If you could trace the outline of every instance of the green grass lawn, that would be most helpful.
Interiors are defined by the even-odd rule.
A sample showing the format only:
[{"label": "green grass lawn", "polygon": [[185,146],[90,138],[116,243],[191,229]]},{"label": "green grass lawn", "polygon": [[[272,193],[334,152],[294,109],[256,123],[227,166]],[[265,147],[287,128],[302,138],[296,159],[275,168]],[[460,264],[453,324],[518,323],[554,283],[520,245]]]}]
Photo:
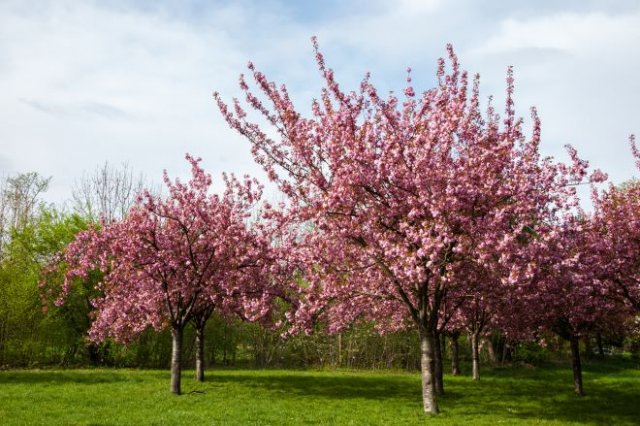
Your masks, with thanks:
[{"label": "green grass lawn", "polygon": [[169,371],[132,370],[17,370],[0,372],[0,424],[46,424],[141,425],[145,424],[226,425],[302,425],[309,424],[364,425],[402,425],[425,424],[433,425],[556,424],[605,424],[609,425],[640,424],[640,369],[632,361],[587,364],[585,375],[586,398],[579,398],[572,395],[571,372],[568,368],[549,366],[543,368],[521,367],[484,369],[481,383],[473,383],[469,377],[445,377],[446,394],[441,400],[442,415],[428,418],[421,413],[420,379],[418,374],[385,372],[258,370],[225,370],[208,372],[207,383],[198,383],[192,380],[190,371],[184,373],[182,397],[169,394]]}]

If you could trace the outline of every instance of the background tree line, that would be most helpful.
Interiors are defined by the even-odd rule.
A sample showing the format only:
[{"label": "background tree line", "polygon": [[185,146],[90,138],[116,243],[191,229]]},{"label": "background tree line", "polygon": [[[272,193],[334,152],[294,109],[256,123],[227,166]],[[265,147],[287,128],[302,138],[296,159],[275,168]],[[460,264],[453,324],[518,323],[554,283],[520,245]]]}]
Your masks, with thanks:
[{"label": "background tree line", "polygon": [[[33,172],[4,177],[0,183],[0,368],[59,366],[109,366],[151,368],[167,368],[171,359],[170,332],[147,331],[127,346],[110,341],[100,344],[89,343],[86,338],[90,323],[92,282],[88,281],[84,287],[76,287],[65,305],[57,307],[48,300],[43,285],[43,270],[62,249],[73,240],[75,235],[102,217],[109,221],[123,217],[135,201],[135,195],[148,183],[126,166],[114,167],[106,163],[76,182],[70,204],[60,206],[46,203],[43,197],[51,180]],[[205,364],[213,366],[283,367],[288,368],[323,367],[420,370],[420,350],[415,345],[415,330],[378,334],[372,323],[357,324],[338,334],[328,335],[319,328],[317,333],[283,338],[278,330],[269,329],[260,325],[214,315],[206,325]],[[514,362],[535,363],[568,357],[570,346],[551,334],[547,336],[545,345],[508,339],[488,327],[479,339],[481,363],[505,363]],[[614,353],[628,352],[635,356],[640,355],[640,335],[637,330],[626,335],[593,334],[581,340],[581,349],[586,357],[604,357]],[[460,372],[460,366],[451,365],[456,352],[464,367],[472,361],[472,333],[443,333],[441,337],[448,368]],[[190,366],[195,354],[194,329],[190,326],[185,332],[184,363]]]}]

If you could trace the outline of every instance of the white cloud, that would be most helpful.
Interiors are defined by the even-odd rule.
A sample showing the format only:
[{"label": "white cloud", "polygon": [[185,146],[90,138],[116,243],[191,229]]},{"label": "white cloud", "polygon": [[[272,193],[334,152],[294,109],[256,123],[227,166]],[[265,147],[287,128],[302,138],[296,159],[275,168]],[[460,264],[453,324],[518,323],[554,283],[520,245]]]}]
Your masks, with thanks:
[{"label": "white cloud", "polygon": [[230,149],[221,139],[239,139],[222,125],[211,97],[214,88],[232,81],[245,60],[224,29],[211,28],[202,32],[183,23],[139,12],[106,9],[87,3],[49,3],[47,11],[16,10],[16,4],[4,4],[1,12],[0,82],[3,95],[0,99],[2,154],[12,159],[13,171],[35,170],[54,177],[51,197],[67,197],[70,183],[88,169],[106,160],[116,163],[126,161],[152,178],[159,178],[163,168],[176,169],[173,173],[184,173],[183,157],[185,150],[204,156],[216,174],[226,168],[253,169],[247,149]]},{"label": "white cloud", "polygon": [[638,30],[638,12],[622,15],[610,15],[600,12],[594,13],[561,13],[528,20],[508,19],[503,22],[498,33],[488,39],[481,47],[477,49],[477,53],[486,54],[505,52],[526,49],[543,49],[558,50],[577,53],[586,53],[606,49],[620,50],[638,45],[640,34]]},{"label": "white cloud", "polygon": [[503,82],[498,64],[510,63],[516,66],[517,101],[520,106],[537,105],[543,121],[544,150],[559,157],[564,143],[571,143],[594,165],[607,171],[614,182],[621,182],[636,174],[627,141],[630,133],[640,131],[640,81],[637,77],[640,66],[640,10],[630,13],[614,15],[602,13],[565,13],[520,20],[509,19],[503,22],[496,34],[465,53],[487,75],[490,88],[499,88]]},{"label": "white cloud", "polygon": [[224,124],[210,95],[216,89],[227,99],[238,95],[237,78],[249,58],[274,81],[287,83],[298,106],[304,111],[322,83],[315,67],[309,36],[318,34],[321,47],[344,87],[352,88],[368,69],[382,90],[402,88],[406,66],[413,67],[416,86],[432,85],[436,58],[444,53],[445,43],[453,41],[464,67],[483,76],[483,94],[503,94],[506,66],[516,65],[517,103],[526,116],[528,105],[538,105],[543,121],[544,150],[558,156],[563,143],[572,142],[588,160],[609,172],[617,182],[635,174],[626,143],[627,134],[640,130],[639,81],[637,77],[640,64],[640,9],[610,10],[607,2],[574,2],[560,10],[555,2],[541,2],[539,11],[509,2],[484,5],[468,0],[431,0],[327,2],[332,9],[318,9],[321,13],[300,13],[298,3],[245,1],[222,4],[155,2],[133,9],[129,3],[75,2],[0,2],[0,168],[10,172],[35,170],[54,177],[50,198],[60,200],[68,197],[72,181],[106,160],[115,164],[125,161],[154,180],[166,167],[172,175],[185,175],[188,169],[182,157],[186,151],[205,158],[204,166],[216,176],[222,170],[259,173],[251,158],[248,144]]}]

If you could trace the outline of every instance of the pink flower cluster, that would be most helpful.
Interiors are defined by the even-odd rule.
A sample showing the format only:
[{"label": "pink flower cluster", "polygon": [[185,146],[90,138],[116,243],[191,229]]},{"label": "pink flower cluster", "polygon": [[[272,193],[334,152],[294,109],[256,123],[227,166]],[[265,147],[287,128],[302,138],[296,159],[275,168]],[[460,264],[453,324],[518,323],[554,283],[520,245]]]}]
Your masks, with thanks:
[{"label": "pink flower cluster", "polygon": [[171,181],[165,172],[164,180],[170,194],[164,199],[146,192],[140,195],[137,203],[126,218],[119,222],[106,223],[82,233],[67,248],[64,258],[68,266],[61,303],[73,280],[86,278],[91,271],[102,271],[104,279],[97,285],[101,296],[92,301],[96,316],[90,331],[90,338],[98,341],[110,337],[126,343],[149,326],[160,330],[168,326],[181,328],[201,311],[214,309],[223,314],[236,314],[254,320],[266,317],[272,308],[272,300],[282,292],[272,279],[273,259],[269,234],[265,226],[249,224],[250,215],[261,198],[261,185],[248,178],[241,182],[232,176],[223,176],[227,188],[222,195],[208,194],[213,179],[199,167],[199,160],[186,156],[192,167],[192,177],[189,182]]}]

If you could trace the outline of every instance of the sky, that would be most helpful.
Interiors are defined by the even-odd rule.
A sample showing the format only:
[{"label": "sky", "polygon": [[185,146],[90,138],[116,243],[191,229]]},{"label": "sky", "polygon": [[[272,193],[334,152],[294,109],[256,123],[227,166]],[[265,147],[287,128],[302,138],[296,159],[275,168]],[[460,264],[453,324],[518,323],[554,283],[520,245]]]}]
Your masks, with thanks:
[{"label": "sky", "polygon": [[516,108],[529,124],[529,108],[536,105],[542,120],[542,153],[565,161],[564,144],[572,144],[591,165],[605,171],[616,185],[638,174],[628,146],[628,135],[640,132],[640,1],[547,0],[531,1],[421,0],[285,1],[269,0],[211,1],[50,1],[0,0],[0,176],[33,171],[53,178],[45,199],[61,204],[70,198],[72,184],[106,161],[115,166],[124,163],[158,183],[165,168],[171,176],[187,178],[189,169],[184,153],[202,157],[204,168],[216,178],[224,171],[242,175],[248,173],[264,180],[264,175],[252,160],[249,143],[225,124],[211,95],[218,90],[227,101],[240,94],[238,78],[250,60],[272,80],[287,85],[299,110],[307,112],[312,99],[318,96],[322,82],[314,61],[311,36],[316,35],[327,62],[344,88],[355,88],[368,70],[380,91],[403,89],[407,66],[412,68],[415,86],[419,92],[433,86],[437,59],[445,54],[446,43],[452,43],[464,69],[481,75],[481,96],[493,95],[499,108],[504,97],[507,66],[515,66]]}]

